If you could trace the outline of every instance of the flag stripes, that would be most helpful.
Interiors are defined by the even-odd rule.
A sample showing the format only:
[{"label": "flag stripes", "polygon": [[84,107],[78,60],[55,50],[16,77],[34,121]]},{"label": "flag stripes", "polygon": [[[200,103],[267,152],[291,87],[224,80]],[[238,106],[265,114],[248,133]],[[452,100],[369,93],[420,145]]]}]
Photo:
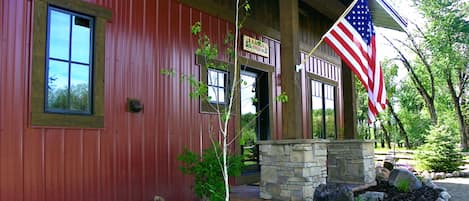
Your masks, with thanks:
[{"label": "flag stripes", "polygon": [[369,122],[373,122],[380,111],[385,109],[387,101],[382,69],[376,57],[376,39],[367,0],[358,0],[350,11],[324,35],[324,40],[342,59],[357,77],[366,90],[368,95],[368,112]]}]

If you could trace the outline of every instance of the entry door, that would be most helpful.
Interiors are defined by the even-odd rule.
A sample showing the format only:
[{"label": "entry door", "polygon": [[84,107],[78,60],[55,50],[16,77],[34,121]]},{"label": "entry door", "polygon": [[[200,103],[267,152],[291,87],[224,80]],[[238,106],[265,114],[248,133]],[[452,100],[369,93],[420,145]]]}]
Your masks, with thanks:
[{"label": "entry door", "polygon": [[247,67],[243,67],[240,77],[241,77],[240,103],[241,105],[240,109],[241,115],[241,131],[240,144],[244,162],[245,168],[242,176],[257,175],[257,182],[260,168],[259,163],[259,157],[258,147],[255,143],[259,140],[266,140],[270,139],[269,110],[269,98],[268,77],[268,73],[263,71],[258,70]]}]

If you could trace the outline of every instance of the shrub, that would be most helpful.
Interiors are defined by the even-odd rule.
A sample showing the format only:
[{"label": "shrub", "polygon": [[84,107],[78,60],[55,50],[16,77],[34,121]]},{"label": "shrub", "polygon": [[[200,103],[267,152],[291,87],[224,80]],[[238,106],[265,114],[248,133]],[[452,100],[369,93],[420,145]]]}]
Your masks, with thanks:
[{"label": "shrub", "polygon": [[[184,174],[193,175],[195,180],[194,187],[194,191],[197,196],[203,200],[218,201],[224,201],[225,189],[222,171],[221,156],[222,154],[220,146],[214,146],[204,150],[202,156],[190,151],[185,148],[182,154],[178,155],[178,160],[182,162],[182,164],[179,168]],[[228,162],[228,176],[238,176],[241,174],[242,166],[242,157],[237,155],[229,155],[227,160]]]},{"label": "shrub", "polygon": [[417,152],[415,158],[418,162],[418,168],[422,170],[436,171],[441,172],[451,172],[457,170],[460,165],[462,165],[462,156],[457,147],[457,139],[451,133],[447,127],[441,125],[439,126],[431,126],[429,132],[429,133],[426,137],[426,143],[417,149]]},{"label": "shrub", "polygon": [[398,191],[403,192],[410,192],[411,188],[410,187],[410,181],[408,180],[400,180],[396,185],[396,189],[397,187]]}]

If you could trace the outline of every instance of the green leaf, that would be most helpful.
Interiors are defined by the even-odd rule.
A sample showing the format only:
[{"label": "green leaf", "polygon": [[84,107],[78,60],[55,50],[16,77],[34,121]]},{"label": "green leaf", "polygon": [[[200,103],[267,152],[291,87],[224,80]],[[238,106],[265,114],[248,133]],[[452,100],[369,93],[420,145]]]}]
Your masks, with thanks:
[{"label": "green leaf", "polygon": [[288,101],[288,97],[285,92],[282,92],[281,94],[276,97],[278,98],[276,98],[278,102],[283,103],[289,102]]},{"label": "green leaf", "polygon": [[167,76],[169,76],[174,77],[175,73],[174,69],[160,69],[160,74]]},{"label": "green leaf", "polygon": [[201,31],[201,22],[197,22],[193,25],[192,25],[191,29],[191,33],[194,35],[196,35],[200,33]]}]

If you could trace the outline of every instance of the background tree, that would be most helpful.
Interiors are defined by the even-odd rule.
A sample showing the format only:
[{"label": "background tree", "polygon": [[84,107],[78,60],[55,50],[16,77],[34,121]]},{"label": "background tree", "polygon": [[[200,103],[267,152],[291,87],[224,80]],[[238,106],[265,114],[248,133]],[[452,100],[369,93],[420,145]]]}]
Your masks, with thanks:
[{"label": "background tree", "polygon": [[465,109],[467,104],[467,90],[469,79],[469,23],[467,18],[467,14],[469,7],[469,2],[456,0],[416,0],[415,4],[428,21],[427,26],[428,31],[425,35],[425,44],[432,57],[431,64],[436,67],[438,73],[444,80],[452,101],[459,126],[460,139],[462,148],[468,149],[467,137],[468,138],[467,122],[465,118],[463,109]]}]

